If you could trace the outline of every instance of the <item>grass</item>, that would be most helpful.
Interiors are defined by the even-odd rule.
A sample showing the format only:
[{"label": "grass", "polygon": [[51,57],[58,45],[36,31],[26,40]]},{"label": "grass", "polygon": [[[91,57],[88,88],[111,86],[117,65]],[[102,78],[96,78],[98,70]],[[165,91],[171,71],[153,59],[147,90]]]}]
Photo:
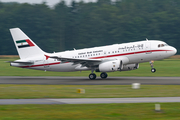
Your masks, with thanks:
[{"label": "grass", "polygon": [[[34,119],[43,120],[73,120],[71,119],[80,120],[103,120],[107,119],[114,120],[138,120],[142,119],[151,120],[180,120],[180,103],[161,103],[162,112],[154,112],[154,103],[130,103],[128,104],[94,104],[70,105],[66,104],[60,105],[0,105],[0,120],[36,120]],[[179,96],[180,87],[177,85],[142,85],[140,89],[132,90],[130,85],[6,85],[0,84],[0,99],[6,99],[10,98],[14,99],[27,98],[95,98],[100,97],[104,98],[123,97],[175,97]],[[153,74],[150,71],[150,67],[149,63],[144,63],[140,64],[140,68],[136,70],[132,71],[122,72],[117,72],[107,73],[111,76],[180,76],[179,59],[168,59],[160,61],[156,61],[154,65],[157,70],[157,72]],[[4,62],[14,60],[7,57],[6,59],[0,59],[0,76],[88,76],[91,71],[75,72],[48,72],[32,70],[18,68],[14,67],[10,67],[9,64]],[[80,94],[76,93],[76,89],[83,88],[87,92],[84,94]]]},{"label": "grass", "polygon": [[[0,99],[18,99],[37,98],[117,98],[122,98],[129,97],[127,98],[134,97],[180,97],[179,93],[180,89],[179,85],[141,85],[141,89],[132,89],[130,85],[2,85],[1,83],[0,88]],[[80,88],[85,89],[85,94],[81,93],[76,93],[76,90]]]},{"label": "grass", "polygon": [[[166,60],[156,61],[155,60],[154,66],[157,70],[157,72],[155,73],[151,73],[150,71],[151,67],[150,67],[149,63],[142,63],[140,64],[140,68],[136,70],[119,72],[120,71],[114,72],[110,72],[109,71],[108,76],[170,76],[168,77],[176,76],[180,76],[180,63],[180,59],[164,59]],[[86,71],[78,72],[80,71],[74,72],[52,72],[48,71],[46,72],[37,70],[33,70],[20,68],[10,66],[9,63],[5,63],[5,61],[11,61],[15,59],[0,59],[0,76],[88,76],[90,73],[90,71]],[[98,77],[100,74],[100,73],[96,73]]]},{"label": "grass", "polygon": [[43,120],[73,120],[71,119],[78,120],[106,120],[104,119],[115,120],[179,120],[180,118],[180,103],[161,103],[162,112],[155,112],[154,109],[154,103],[131,103],[129,104],[96,104],[70,105],[66,104],[62,105],[0,105],[0,119],[3,120],[36,120],[34,119]]}]

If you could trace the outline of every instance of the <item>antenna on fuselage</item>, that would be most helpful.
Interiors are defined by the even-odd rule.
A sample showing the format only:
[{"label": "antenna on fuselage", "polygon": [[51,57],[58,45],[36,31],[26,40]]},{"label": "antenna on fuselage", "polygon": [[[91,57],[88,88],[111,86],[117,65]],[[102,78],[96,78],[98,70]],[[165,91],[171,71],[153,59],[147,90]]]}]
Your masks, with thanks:
[{"label": "antenna on fuselage", "polygon": [[148,41],[147,37],[146,40],[147,41]]}]

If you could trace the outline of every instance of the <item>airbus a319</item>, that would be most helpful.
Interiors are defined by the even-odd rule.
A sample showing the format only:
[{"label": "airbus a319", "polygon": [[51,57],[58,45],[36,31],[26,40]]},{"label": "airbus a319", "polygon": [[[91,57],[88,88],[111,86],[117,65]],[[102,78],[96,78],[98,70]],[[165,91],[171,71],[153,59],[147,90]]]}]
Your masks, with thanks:
[{"label": "airbus a319", "polygon": [[151,66],[151,72],[153,73],[157,71],[153,66],[153,61],[162,59],[167,58],[176,54],[177,50],[173,47],[162,41],[158,40],[147,40],[120,44],[116,44],[98,47],[88,48],[76,50],[76,49],[69,51],[60,52],[54,53],[47,53],[40,49],[23,31],[18,28],[11,28],[10,31],[20,58],[20,60],[10,61],[10,65],[16,67],[32,69],[50,71],[64,72],[77,71],[91,70],[91,73],[89,75],[89,79],[96,79],[96,75],[93,71],[99,72],[103,72],[99,75],[103,79],[107,78],[108,74],[105,72],[124,71],[135,70],[139,68],[139,63],[150,62]]}]

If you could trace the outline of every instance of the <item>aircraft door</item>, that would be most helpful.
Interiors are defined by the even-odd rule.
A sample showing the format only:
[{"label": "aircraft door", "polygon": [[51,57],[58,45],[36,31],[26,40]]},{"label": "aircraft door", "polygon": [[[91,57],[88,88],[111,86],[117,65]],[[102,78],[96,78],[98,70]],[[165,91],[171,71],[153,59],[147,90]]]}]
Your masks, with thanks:
[{"label": "aircraft door", "polygon": [[151,50],[151,43],[150,42],[146,42],[145,46],[146,44],[146,54],[148,54],[152,53]]}]

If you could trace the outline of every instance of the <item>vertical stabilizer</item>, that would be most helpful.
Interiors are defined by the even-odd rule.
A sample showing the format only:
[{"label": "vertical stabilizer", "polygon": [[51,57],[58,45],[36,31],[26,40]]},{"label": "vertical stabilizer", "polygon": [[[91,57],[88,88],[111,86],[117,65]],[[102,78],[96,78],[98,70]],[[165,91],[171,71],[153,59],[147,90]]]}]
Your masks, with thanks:
[{"label": "vertical stabilizer", "polygon": [[21,29],[17,28],[13,28],[11,29],[10,30],[11,34],[14,41],[14,43],[18,52],[18,53],[20,57],[20,59],[25,59],[27,58],[36,56],[44,54],[44,52],[29,38]]}]

